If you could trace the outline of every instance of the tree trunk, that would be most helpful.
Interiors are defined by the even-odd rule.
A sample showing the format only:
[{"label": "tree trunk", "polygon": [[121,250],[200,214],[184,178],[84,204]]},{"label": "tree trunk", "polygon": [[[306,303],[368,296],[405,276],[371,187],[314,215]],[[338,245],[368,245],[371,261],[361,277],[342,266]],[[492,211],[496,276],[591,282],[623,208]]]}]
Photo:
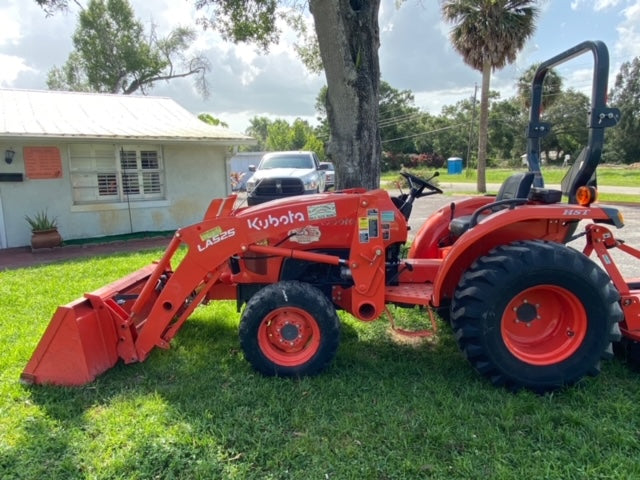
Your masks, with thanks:
[{"label": "tree trunk", "polygon": [[313,16],[328,87],[326,108],[330,129],[330,137],[327,152],[336,167],[336,189],[359,187],[370,189],[379,187],[380,173],[381,143],[378,122],[378,103],[380,76],[378,52],[380,42],[378,19],[380,0],[310,0],[309,7]]},{"label": "tree trunk", "polygon": [[486,193],[486,177],[487,155],[488,129],[489,105],[489,97],[491,73],[491,65],[489,61],[485,60],[483,65],[482,76],[481,101],[480,105],[479,128],[478,151],[477,180],[477,191],[480,193]]}]

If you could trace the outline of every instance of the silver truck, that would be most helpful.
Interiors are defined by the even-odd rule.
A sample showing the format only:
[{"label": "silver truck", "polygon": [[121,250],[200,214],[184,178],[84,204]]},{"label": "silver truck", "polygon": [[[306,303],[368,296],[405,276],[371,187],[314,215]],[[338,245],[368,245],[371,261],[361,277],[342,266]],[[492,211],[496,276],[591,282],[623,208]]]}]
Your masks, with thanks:
[{"label": "silver truck", "polygon": [[271,200],[298,195],[318,193],[325,191],[325,175],[326,165],[321,165],[317,155],[311,151],[287,151],[285,152],[270,152],[265,154],[257,167],[252,165],[248,168],[254,175],[246,182],[247,194],[247,201],[249,206],[255,205]]}]

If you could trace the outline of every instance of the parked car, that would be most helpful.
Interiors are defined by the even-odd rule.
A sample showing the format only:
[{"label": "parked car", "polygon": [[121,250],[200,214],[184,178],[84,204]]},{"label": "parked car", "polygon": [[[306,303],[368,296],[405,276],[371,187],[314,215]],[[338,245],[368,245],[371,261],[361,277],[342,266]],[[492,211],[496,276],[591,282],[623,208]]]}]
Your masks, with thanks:
[{"label": "parked car", "polygon": [[275,199],[298,195],[317,193],[325,191],[325,176],[326,166],[321,166],[317,155],[310,151],[290,151],[286,152],[271,152],[264,155],[256,169],[253,165],[248,169],[255,174],[246,182],[247,194],[247,203],[251,206]]},{"label": "parked car", "polygon": [[322,166],[326,166],[325,177],[325,191],[335,187],[335,169],[333,163],[329,162],[321,162],[320,165]]}]

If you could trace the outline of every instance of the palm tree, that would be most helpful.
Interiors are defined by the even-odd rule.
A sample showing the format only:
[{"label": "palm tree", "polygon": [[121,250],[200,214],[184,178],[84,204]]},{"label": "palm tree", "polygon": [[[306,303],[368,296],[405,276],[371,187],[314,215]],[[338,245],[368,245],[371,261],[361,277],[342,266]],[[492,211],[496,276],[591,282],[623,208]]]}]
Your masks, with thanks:
[{"label": "palm tree", "polygon": [[450,37],[454,47],[462,56],[465,63],[473,68],[482,72],[482,79],[478,151],[478,169],[477,188],[480,193],[486,193],[486,168],[490,79],[492,70],[499,69],[514,61],[518,53],[535,30],[535,20],[539,11],[536,0],[442,0],[442,11],[444,19],[453,24]]},{"label": "palm tree", "polygon": [[[550,68],[545,75],[543,83],[542,109],[545,110],[556,102],[562,92],[563,80],[554,68]],[[517,96],[521,104],[528,109],[531,105],[531,89],[533,78],[540,64],[541,63],[535,63],[528,68],[518,79],[517,92]]]}]

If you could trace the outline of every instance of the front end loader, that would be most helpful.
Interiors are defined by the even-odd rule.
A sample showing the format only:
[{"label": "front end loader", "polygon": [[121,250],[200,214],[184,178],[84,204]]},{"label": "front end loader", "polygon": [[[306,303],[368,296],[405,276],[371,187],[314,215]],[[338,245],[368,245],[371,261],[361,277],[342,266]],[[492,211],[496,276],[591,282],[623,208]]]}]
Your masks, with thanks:
[{"label": "front end loader", "polygon": [[[408,237],[408,222],[415,199],[443,192],[434,182],[403,171],[410,190],[395,197],[383,190],[354,189],[277,200],[248,208],[236,208],[236,196],[213,200],[201,222],[178,230],[160,261],[57,309],[21,378],[31,384],[83,385],[121,361],[128,363],[144,361],[155,346],[165,349],[197,306],[211,301],[235,299],[241,314],[238,337],[246,358],[263,375],[294,376],[318,374],[332,361],[338,349],[340,330],[337,308],[366,323],[386,316],[394,326],[388,305],[425,308],[432,327],[420,332],[396,331],[408,335],[432,335],[437,327],[433,311],[449,319],[462,352],[480,374],[512,390],[525,388],[538,392],[553,390],[599,372],[601,359],[610,356],[612,342],[620,341],[620,330],[632,345],[640,341],[640,280],[624,280],[608,252],[615,247],[639,259],[640,252],[615,239],[611,230],[625,225],[618,209],[594,203],[596,168],[599,162],[605,128],[615,125],[619,114],[605,105],[609,53],[602,42],[585,42],[543,63],[535,74],[528,140],[529,172],[517,172],[504,183],[497,195],[456,199],[430,216],[418,231],[406,257],[400,253]],[[539,161],[540,139],[550,126],[540,121],[541,87],[547,70],[586,51],[594,53],[594,84],[589,122],[589,143],[568,174],[562,191],[545,188]],[[581,252],[572,246],[580,239],[586,240]]]}]

